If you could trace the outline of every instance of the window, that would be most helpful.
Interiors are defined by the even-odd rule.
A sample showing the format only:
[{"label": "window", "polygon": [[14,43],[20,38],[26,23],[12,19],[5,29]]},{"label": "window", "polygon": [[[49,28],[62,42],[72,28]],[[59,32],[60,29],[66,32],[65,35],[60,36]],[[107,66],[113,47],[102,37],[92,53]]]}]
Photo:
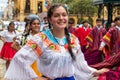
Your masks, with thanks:
[{"label": "window", "polygon": [[41,13],[42,11],[42,2],[38,2],[38,13]]},{"label": "window", "polygon": [[30,13],[30,0],[26,0],[25,11],[25,13]]}]

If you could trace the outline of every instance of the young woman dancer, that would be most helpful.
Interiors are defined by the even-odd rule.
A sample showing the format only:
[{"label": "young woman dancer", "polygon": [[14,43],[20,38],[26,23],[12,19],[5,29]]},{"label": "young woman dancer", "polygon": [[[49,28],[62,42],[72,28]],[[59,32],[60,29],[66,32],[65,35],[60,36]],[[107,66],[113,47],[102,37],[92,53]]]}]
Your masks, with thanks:
[{"label": "young woman dancer", "polygon": [[4,43],[4,44],[0,53],[0,58],[4,59],[5,61],[6,59],[6,69],[7,69],[9,65],[11,60],[15,54],[16,52],[17,51],[11,48],[11,43],[12,45],[13,41],[15,38],[19,33],[16,31],[15,30],[14,24],[15,26],[14,22],[10,22],[7,30],[2,31],[0,34],[0,41],[1,39]]}]

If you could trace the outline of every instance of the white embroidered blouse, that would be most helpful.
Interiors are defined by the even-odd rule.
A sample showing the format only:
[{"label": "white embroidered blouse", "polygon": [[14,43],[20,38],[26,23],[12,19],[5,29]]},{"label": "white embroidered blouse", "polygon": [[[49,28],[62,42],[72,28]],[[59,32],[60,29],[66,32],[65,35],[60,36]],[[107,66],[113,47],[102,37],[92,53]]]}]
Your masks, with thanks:
[{"label": "white embroidered blouse", "polygon": [[73,61],[68,51],[68,46],[66,42],[67,42],[65,36],[63,39],[59,39],[62,40],[66,44],[63,46],[58,45],[53,38],[52,33],[51,35],[50,30],[46,30],[48,31],[41,32],[36,35],[30,40],[28,41],[26,45],[17,52],[15,56],[11,62],[11,63],[5,75],[6,80],[34,80],[32,79],[37,77],[37,76],[33,70],[30,66],[35,60],[39,59],[38,67],[40,72],[45,76],[50,78],[53,79],[57,78],[66,77],[74,76],[75,78],[75,80],[87,80],[91,78],[92,77],[92,73],[96,71],[96,69],[94,69],[88,66],[86,61],[85,61],[83,53],[82,53],[80,48],[78,39],[73,35],[71,33],[71,42],[70,44],[72,48],[73,52],[76,57],[76,59],[77,60]]}]

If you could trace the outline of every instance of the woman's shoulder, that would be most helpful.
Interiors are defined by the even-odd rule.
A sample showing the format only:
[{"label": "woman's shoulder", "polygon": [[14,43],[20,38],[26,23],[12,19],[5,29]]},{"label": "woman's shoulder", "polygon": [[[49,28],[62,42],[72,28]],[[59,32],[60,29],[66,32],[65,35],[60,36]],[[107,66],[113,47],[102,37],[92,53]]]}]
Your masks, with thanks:
[{"label": "woman's shoulder", "polygon": [[35,35],[40,37],[41,37],[41,38],[50,34],[50,30],[44,30],[46,31],[41,31]]},{"label": "woman's shoulder", "polygon": [[3,35],[8,34],[8,30],[4,30],[0,32],[0,35]]},{"label": "woman's shoulder", "polygon": [[6,32],[10,32],[7,30],[3,30],[2,33]]},{"label": "woman's shoulder", "polygon": [[47,34],[46,36],[47,32],[48,31],[42,31],[40,32],[39,32],[32,37],[32,39],[36,40],[43,41],[47,38]]}]

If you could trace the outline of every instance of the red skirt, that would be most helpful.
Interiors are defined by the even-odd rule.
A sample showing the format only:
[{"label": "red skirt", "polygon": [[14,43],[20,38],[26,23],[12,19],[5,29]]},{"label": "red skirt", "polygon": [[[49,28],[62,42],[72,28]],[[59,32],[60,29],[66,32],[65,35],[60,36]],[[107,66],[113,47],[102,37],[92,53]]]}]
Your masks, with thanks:
[{"label": "red skirt", "polygon": [[3,46],[0,54],[0,58],[1,58],[5,60],[11,60],[15,54],[16,52],[17,51],[12,48],[11,47],[12,42],[5,42]]}]

